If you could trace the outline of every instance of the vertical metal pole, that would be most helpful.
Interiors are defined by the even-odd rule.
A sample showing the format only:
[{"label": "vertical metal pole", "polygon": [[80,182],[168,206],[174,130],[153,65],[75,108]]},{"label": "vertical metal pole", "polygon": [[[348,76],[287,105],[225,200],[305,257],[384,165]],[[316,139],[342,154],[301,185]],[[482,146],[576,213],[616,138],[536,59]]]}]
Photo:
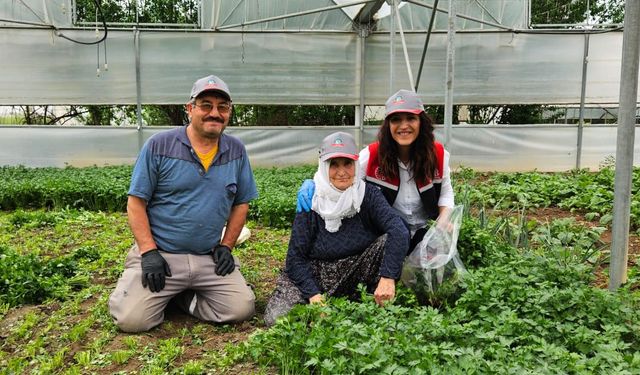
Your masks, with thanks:
[{"label": "vertical metal pole", "polygon": [[581,94],[579,113],[579,118],[577,140],[576,167],[576,169],[580,169],[581,165],[582,141],[583,137],[584,117],[585,98],[587,81],[588,56],[589,52],[589,41],[590,33],[585,33],[584,45],[583,60],[582,71]]},{"label": "vertical metal pole", "polygon": [[435,0],[432,10],[429,24],[427,34],[424,45],[419,68],[414,88],[414,92],[417,92],[420,81],[421,76],[425,58],[427,49],[429,44],[430,37],[432,32],[434,22],[437,11],[436,11],[438,4],[439,0]]},{"label": "vertical metal pole", "polygon": [[401,20],[398,9],[396,9],[396,19],[398,23],[398,27],[400,34],[406,66],[410,85],[411,88],[415,91],[414,87],[415,87],[409,59],[407,48],[402,25]]},{"label": "vertical metal pole", "polygon": [[445,104],[445,114],[444,119],[445,135],[444,146],[448,147],[450,143],[453,112],[453,87],[454,73],[455,51],[455,19],[456,15],[454,3],[454,0],[449,0],[448,24],[447,45],[446,70]]},{"label": "vertical metal pole", "polygon": [[391,8],[390,21],[391,22],[390,27],[390,62],[389,85],[389,97],[394,93],[394,71],[395,49],[395,24],[396,0],[388,0],[387,2],[389,3]]},{"label": "vertical metal pole", "polygon": [[143,144],[142,129],[142,121],[141,94],[140,59],[140,31],[135,27],[133,28],[134,38],[135,60],[136,89],[136,108],[137,120],[138,140],[138,144],[140,150]]},{"label": "vertical metal pole", "polygon": [[365,48],[366,38],[368,35],[368,30],[361,26],[359,33],[359,54],[360,52],[359,61],[360,61],[359,68],[359,105],[356,114],[356,123],[359,128],[359,135],[358,145],[361,150],[364,146],[364,134],[365,90]]},{"label": "vertical metal pole", "polygon": [[609,291],[616,291],[619,286],[627,281],[627,270],[631,189],[637,98],[640,43],[640,1],[627,1],[625,5],[625,14],[622,53],[619,108],[617,134],[616,161],[616,169],[614,185],[614,200]]}]

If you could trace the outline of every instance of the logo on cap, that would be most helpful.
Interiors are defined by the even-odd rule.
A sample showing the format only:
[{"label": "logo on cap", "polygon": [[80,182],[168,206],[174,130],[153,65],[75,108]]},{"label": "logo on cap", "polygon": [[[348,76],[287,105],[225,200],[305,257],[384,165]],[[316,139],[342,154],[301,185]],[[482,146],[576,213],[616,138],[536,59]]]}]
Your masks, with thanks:
[{"label": "logo on cap", "polygon": [[393,101],[393,104],[401,104],[405,103],[405,101],[401,95],[399,95],[395,97]]},{"label": "logo on cap", "polygon": [[333,141],[335,142],[331,145],[334,147],[344,147],[344,144],[342,139],[341,138],[337,138]]}]

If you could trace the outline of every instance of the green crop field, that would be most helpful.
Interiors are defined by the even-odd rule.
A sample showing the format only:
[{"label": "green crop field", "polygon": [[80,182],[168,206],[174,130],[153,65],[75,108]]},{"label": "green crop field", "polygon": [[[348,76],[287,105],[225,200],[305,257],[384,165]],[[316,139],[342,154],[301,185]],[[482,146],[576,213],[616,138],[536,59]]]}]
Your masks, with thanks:
[{"label": "green crop field", "polygon": [[634,170],[627,283],[615,293],[607,291],[611,214],[613,202],[613,169],[605,166],[600,172],[575,171],[564,173],[480,173],[464,168],[454,171],[456,202],[466,207],[457,249],[468,272],[456,286],[457,291],[423,306],[410,289],[400,286],[395,302],[379,309],[364,292],[360,303],[330,298],[325,306],[299,306],[268,330],[261,317],[284,261],[295,208],[295,192],[303,179],[312,177],[315,166],[254,170],[261,197],[252,203],[248,224],[252,237],[236,249],[245,276],[255,289],[258,315],[249,322],[219,326],[200,322],[169,306],[164,324],[144,334],[121,334],[110,319],[106,303],[123,268],[124,256],[133,242],[124,211],[131,167],[49,168],[0,167],[0,374],[485,374],[629,374],[640,373],[640,269],[638,265],[640,216],[640,170]]}]

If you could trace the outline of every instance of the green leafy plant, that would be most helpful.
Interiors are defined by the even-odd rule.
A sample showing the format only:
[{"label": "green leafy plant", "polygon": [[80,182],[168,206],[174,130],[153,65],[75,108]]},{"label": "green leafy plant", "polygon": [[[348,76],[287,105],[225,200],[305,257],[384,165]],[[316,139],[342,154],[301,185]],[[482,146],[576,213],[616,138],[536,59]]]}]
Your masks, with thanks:
[{"label": "green leafy plant", "polygon": [[549,256],[553,257],[563,264],[582,264],[587,262],[596,266],[600,264],[602,260],[600,256],[604,248],[609,246],[601,241],[600,237],[607,228],[601,227],[587,227],[577,224],[573,218],[567,218],[563,219],[557,219],[545,225],[538,226],[532,236],[532,243],[538,246]]}]

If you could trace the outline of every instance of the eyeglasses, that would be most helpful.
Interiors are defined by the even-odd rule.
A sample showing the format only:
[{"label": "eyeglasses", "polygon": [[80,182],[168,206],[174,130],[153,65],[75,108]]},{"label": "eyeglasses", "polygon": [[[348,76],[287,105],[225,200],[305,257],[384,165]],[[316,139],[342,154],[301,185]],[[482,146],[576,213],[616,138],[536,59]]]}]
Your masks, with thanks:
[{"label": "eyeglasses", "polygon": [[[229,113],[231,109],[231,105],[228,103],[222,103],[215,106],[219,114],[227,114]],[[196,107],[200,108],[203,112],[208,113],[215,107],[212,103],[204,102],[205,103],[197,104],[192,104]]]}]

